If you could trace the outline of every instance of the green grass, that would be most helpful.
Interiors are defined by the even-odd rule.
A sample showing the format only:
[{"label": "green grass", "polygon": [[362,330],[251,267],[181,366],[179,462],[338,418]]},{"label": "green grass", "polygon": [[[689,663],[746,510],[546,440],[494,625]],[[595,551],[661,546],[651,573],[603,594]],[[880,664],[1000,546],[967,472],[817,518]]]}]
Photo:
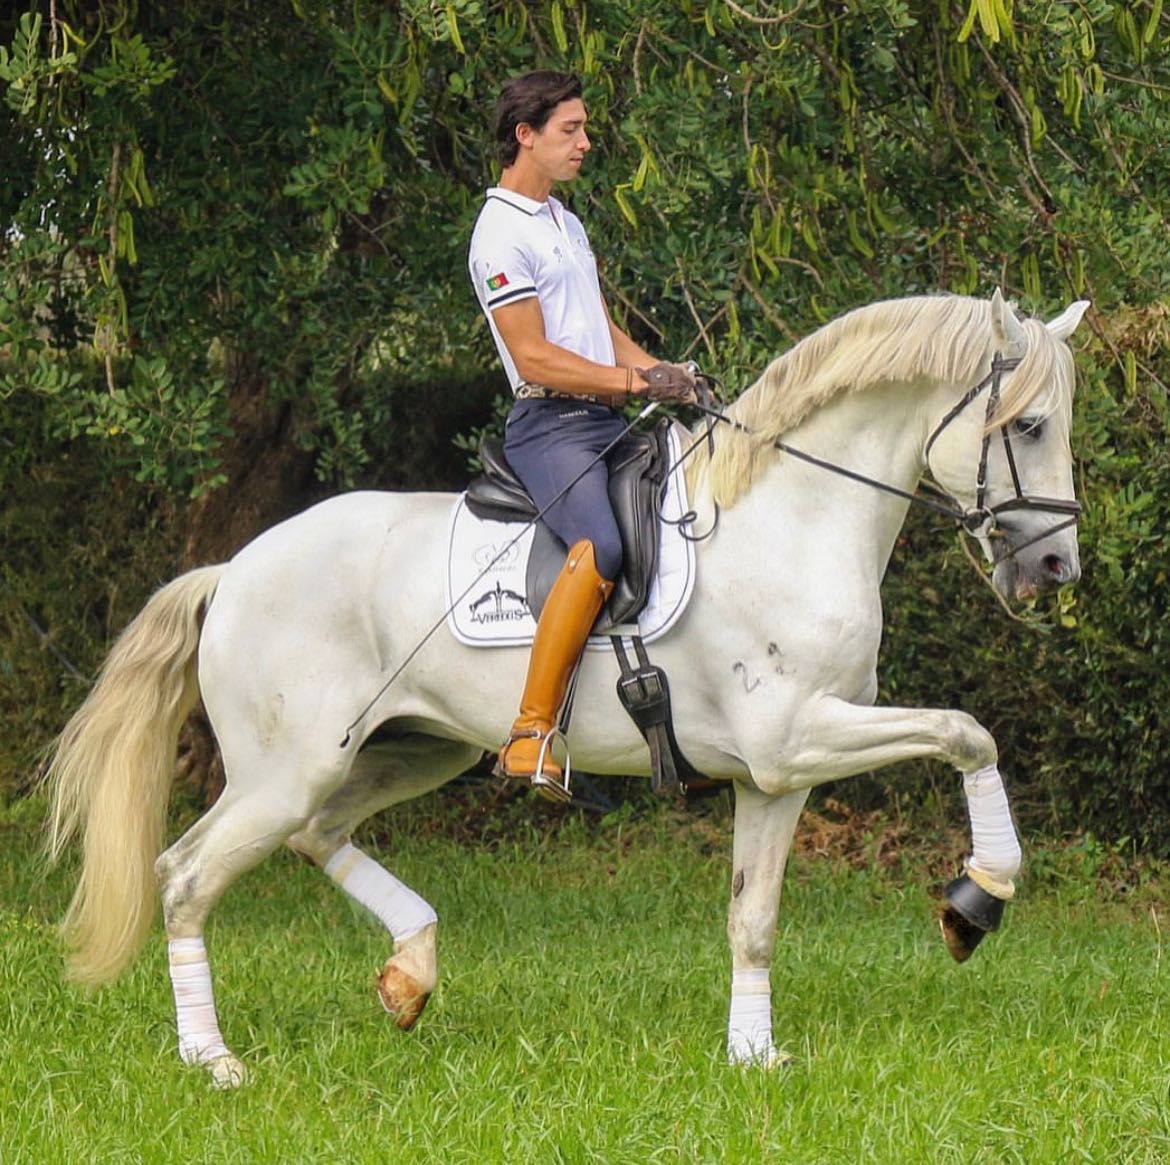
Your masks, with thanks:
[{"label": "green grass", "polygon": [[[247,1088],[224,1095],[177,1061],[161,931],[125,980],[88,996],[62,983],[54,925],[71,889],[66,870],[46,874],[34,865],[34,806],[18,807],[0,821],[0,1158],[4,1165],[67,1162],[545,1162],[1028,1163],[1170,1162],[1170,994],[1162,959],[1163,875],[1105,877],[1100,847],[1042,851],[1003,928],[962,968],[951,963],[936,932],[934,889],[912,854],[888,868],[798,856],[790,867],[772,981],[778,1037],[800,1060],[775,1074],[731,1068],[723,1060],[729,974],[723,927],[730,855],[725,817],[681,825],[670,815],[604,826],[510,827],[485,846],[436,830],[431,800],[383,835],[383,859],[431,900],[442,916],[440,987],[415,1033],[397,1033],[376,1005],[371,983],[388,943],[322,876],[287,853],[276,855],[232,890],[214,916],[208,938],[224,1035],[252,1070]],[[513,813],[549,821],[527,801]]]}]

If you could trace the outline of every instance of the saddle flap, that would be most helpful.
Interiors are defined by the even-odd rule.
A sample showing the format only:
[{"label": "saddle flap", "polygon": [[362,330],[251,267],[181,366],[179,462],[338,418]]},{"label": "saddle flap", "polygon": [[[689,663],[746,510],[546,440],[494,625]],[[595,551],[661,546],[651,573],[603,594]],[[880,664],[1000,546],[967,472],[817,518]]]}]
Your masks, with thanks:
[{"label": "saddle flap", "polygon": [[668,464],[666,445],[670,421],[663,419],[650,431],[627,434],[608,457],[610,469],[609,496],[622,537],[623,551],[622,571],[603,613],[609,627],[619,625],[635,617],[644,604],[656,572],[658,551],[658,509]]}]

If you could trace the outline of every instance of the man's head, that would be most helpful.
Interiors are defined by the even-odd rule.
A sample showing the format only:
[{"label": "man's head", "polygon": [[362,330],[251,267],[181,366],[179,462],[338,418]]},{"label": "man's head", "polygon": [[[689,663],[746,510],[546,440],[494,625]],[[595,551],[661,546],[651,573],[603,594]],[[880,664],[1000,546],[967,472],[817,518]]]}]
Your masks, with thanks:
[{"label": "man's head", "polygon": [[[511,78],[503,87],[496,108],[495,134],[497,158],[505,168],[515,163],[521,144],[516,131],[525,125],[538,135],[544,130],[550,118],[561,104],[567,101],[581,102],[582,86],[579,78],[573,74],[542,70]],[[582,104],[580,121],[583,126],[584,113]]]}]

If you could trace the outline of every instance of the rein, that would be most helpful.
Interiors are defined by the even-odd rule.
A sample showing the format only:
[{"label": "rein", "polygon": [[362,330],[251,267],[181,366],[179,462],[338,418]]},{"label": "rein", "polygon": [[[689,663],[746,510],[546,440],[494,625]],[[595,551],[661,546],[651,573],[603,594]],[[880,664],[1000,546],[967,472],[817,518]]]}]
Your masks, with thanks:
[{"label": "rein", "polygon": [[[778,439],[772,441],[773,447],[809,464],[931,510],[958,523],[963,529],[972,534],[987,525],[987,537],[1004,537],[997,520],[1001,514],[1015,510],[1028,510],[1067,515],[1066,519],[1021,545],[1010,548],[1004,557],[1012,557],[1042,539],[1076,524],[1083,508],[1078,501],[1025,494],[1021,485],[1011,440],[1006,426],[999,426],[1016,496],[990,507],[985,505],[987,488],[986,471],[992,434],[988,426],[998,404],[1003,374],[1017,367],[1021,360],[1004,358],[998,351],[993,358],[990,372],[966,393],[937,425],[926,442],[924,456],[929,467],[930,452],[939,435],[986,389],[990,389],[985,416],[985,429],[977,474],[975,507],[964,509],[955,498],[936,484],[927,480],[922,484],[939,496],[932,498],[890,484],[806,452]],[[720,407],[704,402],[692,406],[713,420],[726,424],[747,435],[757,435],[750,428],[728,416],[713,393],[708,393],[708,401],[715,401]],[[705,377],[709,382],[720,383],[711,377]]]}]

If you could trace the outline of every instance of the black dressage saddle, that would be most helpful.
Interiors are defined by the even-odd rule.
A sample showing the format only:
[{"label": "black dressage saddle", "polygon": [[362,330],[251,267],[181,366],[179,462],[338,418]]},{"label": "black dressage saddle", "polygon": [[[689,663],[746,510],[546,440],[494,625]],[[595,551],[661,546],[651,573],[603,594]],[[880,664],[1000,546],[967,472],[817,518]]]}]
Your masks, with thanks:
[{"label": "black dressage saddle", "polygon": [[[606,456],[609,472],[609,495],[621,534],[623,550],[623,566],[613,592],[594,629],[596,635],[635,618],[645,604],[656,571],[658,555],[659,508],[669,465],[669,418],[661,418],[652,429],[627,433]],[[479,448],[483,472],[472,481],[466,491],[466,507],[479,518],[506,522],[533,521],[539,510],[506,461],[499,438],[486,437]],[[568,547],[543,521],[538,521],[526,573],[527,604],[537,619],[553,584],[565,561]]]}]

